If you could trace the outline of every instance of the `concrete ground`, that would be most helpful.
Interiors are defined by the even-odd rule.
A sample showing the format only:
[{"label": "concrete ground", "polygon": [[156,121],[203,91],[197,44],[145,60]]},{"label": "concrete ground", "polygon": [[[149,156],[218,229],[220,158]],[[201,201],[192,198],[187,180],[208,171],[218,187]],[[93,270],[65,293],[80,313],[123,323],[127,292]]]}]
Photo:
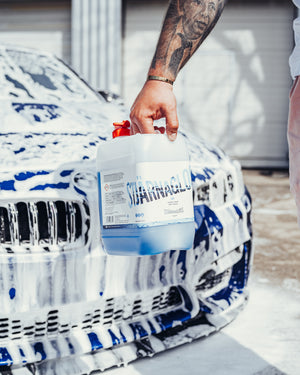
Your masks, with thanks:
[{"label": "concrete ground", "polygon": [[274,171],[269,173],[260,171],[244,170],[244,180],[252,196],[253,203],[254,260],[250,283],[250,297],[249,304],[233,324],[226,327],[222,333],[227,334],[245,348],[249,349],[258,356],[252,363],[259,363],[258,359],[264,360],[269,364],[258,372],[250,370],[248,375],[257,374],[272,375],[276,374],[299,375],[300,371],[300,229],[297,223],[296,205],[290,192],[288,175],[287,171]]},{"label": "concrete ground", "polygon": [[109,370],[106,374],[117,375],[149,375],[155,373],[166,375],[181,375],[185,374],[194,375],[300,375],[300,230],[297,225],[296,212],[296,207],[289,190],[288,172],[261,173],[261,171],[243,170],[244,179],[253,199],[253,221],[255,253],[250,281],[250,299],[245,309],[240,314],[237,319],[219,332],[208,337],[146,359],[136,361],[126,367]]},{"label": "concrete ground", "polygon": [[297,224],[296,206],[290,193],[289,186],[288,172],[282,171],[265,172],[261,171],[244,170],[244,180],[252,196],[253,202],[253,224],[255,252],[253,269],[256,274],[270,282],[280,286],[284,285],[300,292],[300,229]]}]

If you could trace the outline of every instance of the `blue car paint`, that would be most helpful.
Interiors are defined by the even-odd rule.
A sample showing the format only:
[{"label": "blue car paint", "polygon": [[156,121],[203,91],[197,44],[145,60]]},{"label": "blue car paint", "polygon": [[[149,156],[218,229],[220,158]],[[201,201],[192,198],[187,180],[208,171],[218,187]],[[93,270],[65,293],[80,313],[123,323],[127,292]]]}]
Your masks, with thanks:
[{"label": "blue car paint", "polygon": [[[193,249],[186,251],[171,251],[162,255],[126,260],[107,257],[99,235],[96,187],[88,189],[72,180],[76,172],[94,174],[96,145],[110,138],[109,117],[101,110],[126,115],[125,111],[112,105],[111,109],[81,83],[54,57],[46,55],[41,57],[43,75],[29,74],[35,86],[27,87],[11,70],[6,81],[14,86],[16,96],[20,90],[27,95],[26,101],[11,101],[10,110],[28,124],[26,130],[18,129],[0,135],[3,147],[0,159],[7,168],[0,173],[0,197],[3,202],[9,202],[16,192],[18,201],[38,202],[49,199],[53,201],[70,199],[88,209],[84,222],[86,239],[81,247],[71,248],[57,244],[38,245],[22,244],[3,245],[1,249],[3,256],[11,256],[0,265],[1,302],[4,308],[0,318],[0,374],[17,371],[22,365],[28,374],[61,375],[61,369],[69,366],[75,375],[82,373],[82,358],[87,355],[94,368],[85,372],[106,368],[101,353],[113,356],[109,366],[124,363],[129,359],[118,357],[118,348],[126,344],[137,356],[151,355],[176,345],[175,335],[180,332],[182,341],[190,342],[189,331],[198,326],[193,338],[202,337],[219,329],[218,316],[224,317],[235,301],[235,317],[248,298],[247,282],[251,268],[252,250],[251,199],[247,190],[237,193],[237,181],[232,192],[228,184],[227,202],[216,211],[209,201],[195,201],[195,237]],[[220,150],[184,132],[191,154],[191,174],[195,196],[198,188],[224,175],[223,182],[227,183],[226,170],[235,176],[241,171]],[[236,247],[241,249],[240,258],[230,267],[230,276],[224,287],[201,292],[201,281],[209,269],[218,272],[214,262],[225,257],[230,258]],[[39,86],[45,97],[49,90],[57,95],[57,101],[46,100],[41,103],[33,88]],[[28,56],[34,52],[7,51],[3,49],[0,56]],[[57,121],[64,119],[67,128],[70,117],[78,123],[67,129],[56,127]],[[45,75],[49,65],[56,75],[55,83]],[[234,233],[232,248],[227,249],[228,233]],[[0,210],[0,228],[4,234],[5,217]],[[77,95],[83,99],[70,104],[70,100]],[[14,340],[8,340],[9,331],[14,333]],[[145,297],[154,301],[148,307]],[[227,216],[233,217],[232,224],[226,221]],[[110,285],[120,278],[118,287]],[[22,323],[23,316],[32,323]],[[222,324],[227,324],[234,316],[228,316],[228,320]],[[72,366],[67,360],[72,355]],[[86,113],[87,104],[92,112]],[[172,287],[176,292],[172,298]]]}]

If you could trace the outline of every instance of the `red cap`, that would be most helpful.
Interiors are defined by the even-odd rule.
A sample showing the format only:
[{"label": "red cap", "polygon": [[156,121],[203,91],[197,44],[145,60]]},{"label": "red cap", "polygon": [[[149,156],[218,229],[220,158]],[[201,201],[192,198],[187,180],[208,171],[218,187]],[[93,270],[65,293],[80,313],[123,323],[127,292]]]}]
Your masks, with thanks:
[{"label": "red cap", "polygon": [[[121,122],[114,122],[113,125],[115,128],[113,132],[112,133],[113,138],[115,138],[121,136],[130,136],[130,122],[127,120],[125,120]],[[154,130],[157,131],[157,130],[162,134],[166,133],[165,132],[165,128],[164,127],[160,127],[154,126]]]},{"label": "red cap", "polygon": [[114,122],[113,125],[115,128],[113,132],[112,133],[112,137],[115,138],[121,136],[130,136],[130,122],[127,120],[125,120],[121,122]]}]

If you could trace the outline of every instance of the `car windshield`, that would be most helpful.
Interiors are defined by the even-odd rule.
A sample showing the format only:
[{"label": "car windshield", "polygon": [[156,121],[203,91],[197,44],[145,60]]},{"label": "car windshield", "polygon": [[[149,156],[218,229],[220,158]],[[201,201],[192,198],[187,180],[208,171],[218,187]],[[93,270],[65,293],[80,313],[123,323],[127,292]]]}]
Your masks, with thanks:
[{"label": "car windshield", "polygon": [[76,75],[63,63],[50,55],[33,52],[25,50],[19,50],[6,48],[0,50],[0,97],[5,97],[18,98],[28,100],[48,100],[53,101],[54,99],[68,101],[92,101],[99,100],[98,96]]}]

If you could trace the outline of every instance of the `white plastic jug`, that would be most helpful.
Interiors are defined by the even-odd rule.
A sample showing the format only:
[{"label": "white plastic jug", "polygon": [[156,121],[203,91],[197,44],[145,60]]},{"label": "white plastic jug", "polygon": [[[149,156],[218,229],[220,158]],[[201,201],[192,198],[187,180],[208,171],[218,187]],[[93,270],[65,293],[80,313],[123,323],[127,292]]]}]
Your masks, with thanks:
[{"label": "white plastic jug", "polygon": [[99,206],[101,230],[101,236],[107,253],[113,255],[151,255],[171,250],[187,250],[192,248],[195,230],[191,178],[189,159],[184,137],[179,134],[175,142],[170,142],[165,134],[137,134],[132,136],[117,137],[99,145],[97,155],[97,166],[99,193]]}]

